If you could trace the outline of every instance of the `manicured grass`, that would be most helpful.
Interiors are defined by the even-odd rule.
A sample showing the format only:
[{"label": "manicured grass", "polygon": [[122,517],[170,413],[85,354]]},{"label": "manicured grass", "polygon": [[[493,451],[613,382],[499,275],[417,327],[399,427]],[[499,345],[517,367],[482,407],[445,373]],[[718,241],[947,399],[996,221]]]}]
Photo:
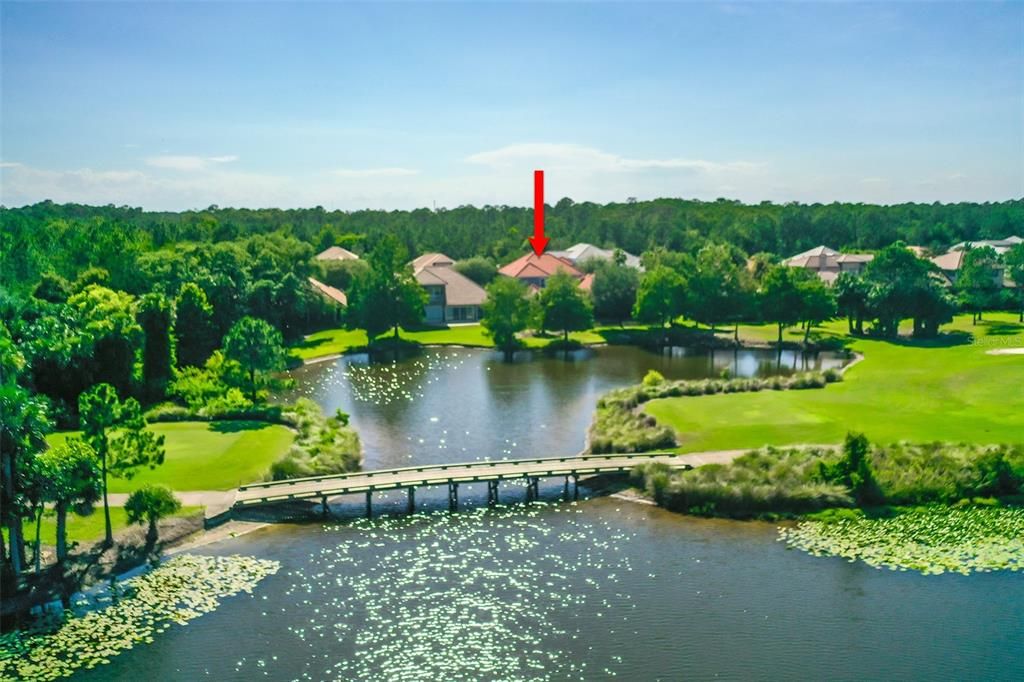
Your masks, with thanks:
[{"label": "manicured grass", "polygon": [[[149,426],[155,433],[164,435],[166,456],[163,464],[153,469],[140,469],[132,479],[109,478],[110,492],[129,493],[146,483],[160,483],[179,491],[226,490],[242,484],[261,479],[272,463],[290,447],[293,441],[293,433],[283,426],[251,421],[216,421],[159,423]],[[73,432],[62,432],[49,436],[51,444],[71,436]]]},{"label": "manicured grass", "polygon": [[348,349],[367,345],[368,341],[365,331],[340,328],[324,330],[310,335],[290,350],[292,356],[302,360],[345,353]]},{"label": "manicured grass", "polygon": [[[366,346],[368,342],[364,331],[339,328],[320,331],[310,335],[289,350],[293,358],[304,360],[344,353],[352,349]],[[494,346],[493,341],[486,335],[483,327],[477,323],[450,327],[424,328],[411,331],[401,329],[399,337],[426,345],[452,345],[489,348]],[[614,343],[625,334],[640,331],[646,333],[646,328],[633,326],[620,327],[614,326],[600,326],[589,330],[571,333],[570,338],[584,344]],[[540,338],[529,336],[523,338],[525,345],[530,348],[543,347],[557,337],[556,333],[547,338]]]},{"label": "manicured grass", "polygon": [[[101,505],[97,505],[92,514],[81,516],[69,512],[67,519],[67,535],[68,543],[77,542],[85,543],[100,540],[105,534],[104,512]],[[43,516],[41,527],[41,541],[43,545],[56,546],[56,517],[52,511]],[[129,525],[124,507],[110,507],[112,527],[115,533]],[[27,544],[35,541],[35,523],[26,520],[23,524],[23,533]],[[189,516],[202,510],[200,506],[184,506],[173,516]],[[7,536],[5,527],[4,532],[5,542]]]},{"label": "manicured grass", "polygon": [[[844,381],[816,391],[765,392],[662,399],[645,404],[645,411],[678,432],[681,452],[806,443],[839,443],[848,431],[863,431],[874,442],[904,441],[1024,442],[1024,356],[985,354],[993,348],[1024,347],[1024,328],[1012,314],[987,314],[985,321],[972,328],[969,316],[959,316],[942,338],[931,342],[891,341],[849,338],[849,348],[864,355],[864,360],[847,371]],[[840,320],[825,326],[820,332],[845,337],[846,323]],[[755,338],[765,327],[742,327],[741,338]]]}]

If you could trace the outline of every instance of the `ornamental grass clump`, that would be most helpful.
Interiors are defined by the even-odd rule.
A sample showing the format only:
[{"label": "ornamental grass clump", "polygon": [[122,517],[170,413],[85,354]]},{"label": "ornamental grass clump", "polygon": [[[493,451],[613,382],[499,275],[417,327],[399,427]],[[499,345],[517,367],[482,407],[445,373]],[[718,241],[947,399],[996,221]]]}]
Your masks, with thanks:
[{"label": "ornamental grass clump", "polygon": [[349,424],[349,416],[341,411],[327,418],[316,403],[306,398],[301,398],[285,410],[282,417],[297,431],[295,443],[282,457],[272,464],[269,479],[274,480],[357,471],[361,465],[362,454],[359,436]]},{"label": "ornamental grass clump", "polygon": [[727,464],[709,464],[690,470],[672,472],[666,465],[654,463],[643,465],[633,471],[634,482],[642,487],[660,505],[670,510],[698,515],[746,518],[769,514],[797,514],[835,507],[852,507],[855,501],[845,486],[819,481],[815,473],[822,458],[834,456],[833,452],[815,448],[779,450],[767,448],[750,452]]}]

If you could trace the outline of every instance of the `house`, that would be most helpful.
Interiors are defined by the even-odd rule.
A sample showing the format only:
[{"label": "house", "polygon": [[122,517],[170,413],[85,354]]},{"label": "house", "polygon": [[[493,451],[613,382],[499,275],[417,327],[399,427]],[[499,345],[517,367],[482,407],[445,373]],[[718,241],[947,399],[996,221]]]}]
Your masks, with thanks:
[{"label": "house", "polygon": [[315,256],[315,260],[324,261],[358,260],[359,256],[344,248],[339,246],[331,246]]},{"label": "house", "polygon": [[[564,259],[576,267],[582,263],[589,260],[612,261],[614,257],[614,251],[597,247],[586,243],[579,243],[562,251],[550,251],[551,255]],[[625,258],[625,265],[643,271],[639,257],[623,251]]]},{"label": "house", "polygon": [[548,278],[560,271],[565,272],[579,280],[584,279],[584,274],[577,269],[572,263],[551,253],[544,253],[538,257],[535,253],[531,252],[499,269],[499,274],[518,279],[530,286],[539,289],[544,287]]},{"label": "house", "polygon": [[800,267],[812,270],[824,281],[828,284],[832,284],[841,273],[847,272],[856,274],[861,272],[864,268],[875,256],[868,254],[844,254],[822,245],[796,255],[783,261],[783,264],[792,267]]},{"label": "house", "polygon": [[969,249],[989,247],[993,248],[997,254],[1002,255],[1018,244],[1024,243],[1024,238],[1017,236],[1010,236],[1003,239],[969,241],[961,242],[952,246],[950,252],[958,251],[962,252]]},{"label": "house", "polygon": [[[949,286],[955,286],[967,251],[976,247],[960,248],[953,247],[949,252],[929,259],[940,271]],[[997,264],[995,268],[996,272],[994,277],[1001,286],[1012,287],[1013,283],[1005,273],[1005,267],[1001,264]],[[972,242],[984,246],[990,246],[979,242]]]},{"label": "house", "polygon": [[424,319],[429,324],[445,324],[451,322],[471,322],[480,320],[482,316],[481,306],[486,299],[486,292],[479,285],[454,270],[454,261],[446,255],[439,253],[428,253],[418,257],[411,262],[416,279],[428,294],[428,300],[424,308]]}]

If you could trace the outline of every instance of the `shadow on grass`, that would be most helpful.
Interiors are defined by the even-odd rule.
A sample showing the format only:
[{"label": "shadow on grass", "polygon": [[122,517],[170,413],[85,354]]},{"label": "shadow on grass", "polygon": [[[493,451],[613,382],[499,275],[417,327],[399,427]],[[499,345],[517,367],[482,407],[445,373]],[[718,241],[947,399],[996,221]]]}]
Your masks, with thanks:
[{"label": "shadow on grass", "polygon": [[988,336],[1012,336],[1024,334],[1024,323],[1000,321],[994,321],[990,322],[982,320],[976,326],[984,328]]},{"label": "shadow on grass", "polygon": [[889,338],[873,336],[868,336],[864,338],[886,342],[896,345],[906,347],[931,348],[943,348],[967,345],[973,343],[974,337],[972,333],[961,331],[940,332],[936,337],[924,338],[903,337]]},{"label": "shadow on grass", "polygon": [[219,433],[236,433],[246,431],[254,431],[268,428],[272,426],[270,422],[253,420],[229,420],[219,421],[209,422],[209,430]]}]

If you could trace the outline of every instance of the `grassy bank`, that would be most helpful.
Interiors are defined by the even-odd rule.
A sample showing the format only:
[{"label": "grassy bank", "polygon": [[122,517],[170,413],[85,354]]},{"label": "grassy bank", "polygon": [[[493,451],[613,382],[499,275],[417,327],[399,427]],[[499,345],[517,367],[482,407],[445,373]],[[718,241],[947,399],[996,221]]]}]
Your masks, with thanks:
[{"label": "grassy bank", "polygon": [[[257,421],[215,421],[211,422],[186,421],[151,424],[148,428],[157,434],[165,436],[165,462],[154,469],[140,469],[131,480],[110,478],[110,492],[129,493],[147,483],[159,483],[179,491],[208,490],[227,490],[248,482],[259,480],[269,471],[272,463],[284,455],[293,444],[294,438],[292,431],[280,425]],[[62,432],[49,435],[48,440],[54,444],[78,432]]]},{"label": "grassy bank", "polygon": [[[102,507],[97,506],[91,514],[82,516],[74,513],[68,513],[66,531],[69,545],[75,542],[86,544],[97,541],[103,538],[105,531],[104,516]],[[44,515],[40,529],[42,545],[56,546],[56,517],[51,513]],[[110,507],[112,526],[115,533],[129,526],[124,507]],[[35,542],[35,524],[26,520],[23,524],[23,532],[26,543]],[[172,516],[177,517],[185,517],[202,512],[203,507],[195,506],[184,506]],[[3,528],[5,542],[7,537],[7,529]]]},{"label": "grassy bank", "polygon": [[[821,330],[847,343],[850,349],[863,354],[864,359],[845,374],[844,381],[820,391],[799,391],[717,394],[696,399],[670,398],[651,401],[644,406],[645,413],[676,432],[681,451],[693,451],[759,447],[763,445],[839,442],[848,430],[862,431],[873,441],[915,440],[919,441],[1024,442],[1024,356],[986,354],[986,350],[1024,346],[1024,327],[1011,314],[988,314],[985,321],[972,328],[969,316],[959,316],[943,338],[929,342],[893,341],[847,337],[844,322],[831,323]],[[744,327],[740,338],[751,339],[766,328]]]},{"label": "grassy bank", "polygon": [[[365,331],[340,328],[325,330],[312,334],[290,349],[291,357],[302,361],[344,353],[367,346],[368,340]],[[412,331],[400,330],[400,338],[426,345],[446,345],[488,348],[494,348],[493,341],[485,334],[482,326],[476,323],[451,327],[427,328]],[[650,333],[647,328],[635,326],[601,326],[589,330],[571,333],[569,338],[585,345],[608,343],[625,343],[646,338]],[[527,348],[538,348],[546,346],[553,338],[526,336],[522,340]]]}]

